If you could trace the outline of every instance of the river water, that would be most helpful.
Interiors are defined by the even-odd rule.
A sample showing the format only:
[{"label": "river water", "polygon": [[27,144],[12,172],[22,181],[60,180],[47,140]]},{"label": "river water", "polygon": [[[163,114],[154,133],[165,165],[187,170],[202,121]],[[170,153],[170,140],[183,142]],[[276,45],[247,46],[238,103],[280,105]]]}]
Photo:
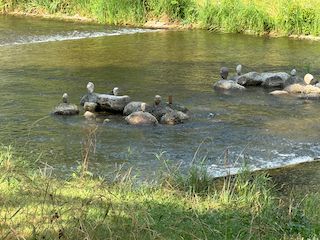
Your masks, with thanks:
[{"label": "river water", "polygon": [[[243,72],[290,72],[294,67],[302,77],[308,66],[312,66],[312,74],[319,79],[319,42],[286,38],[257,37],[237,34],[227,34],[196,30],[170,30],[121,27],[88,23],[0,15],[0,44],[1,128],[1,144],[12,145],[27,155],[60,169],[69,170],[77,166],[85,151],[85,143],[90,129],[96,129],[92,136],[95,148],[91,147],[90,164],[92,171],[103,172],[115,169],[116,163],[132,167],[144,174],[150,174],[159,168],[160,163],[156,156],[162,153],[163,158],[172,160],[172,164],[181,164],[182,169],[188,168],[192,162],[200,162],[205,158],[204,163],[214,177],[237,171],[245,157],[252,169],[261,169],[301,162],[310,161],[320,156],[319,136],[320,128],[319,101],[298,100],[296,96],[281,97],[269,95],[270,90],[259,87],[249,88],[242,92],[219,93],[213,89],[213,84],[220,79],[219,69],[224,66],[230,69],[229,76],[234,75],[236,65],[243,64]],[[68,92],[69,101],[78,105],[80,100],[87,92],[86,85],[90,81],[95,84],[95,92],[105,93],[116,87],[120,88],[120,95],[129,95],[133,101],[143,101],[152,105],[154,96],[159,93],[165,101],[171,93],[174,103],[182,104],[195,114],[192,122],[173,126],[141,127],[127,125],[122,115],[107,115],[110,120],[107,124],[89,122],[84,117],[82,107],[79,116],[64,117],[49,116],[50,109],[60,103],[63,92]]]}]

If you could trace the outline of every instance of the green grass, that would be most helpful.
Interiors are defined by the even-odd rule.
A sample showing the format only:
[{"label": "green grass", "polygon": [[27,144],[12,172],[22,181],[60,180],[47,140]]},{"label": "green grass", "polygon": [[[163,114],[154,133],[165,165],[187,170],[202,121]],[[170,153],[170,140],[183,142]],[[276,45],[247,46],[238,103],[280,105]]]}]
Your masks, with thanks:
[{"label": "green grass", "polygon": [[[33,161],[17,155],[12,148],[0,147],[0,187],[1,191],[0,220],[0,239],[289,239],[316,238],[319,234],[319,207],[320,199],[318,194],[303,195],[293,194],[287,199],[278,198],[271,178],[263,174],[253,174],[245,166],[237,176],[230,176],[220,179],[213,179],[209,177],[204,166],[205,160],[193,163],[188,172],[183,173],[161,154],[155,156],[163,164],[148,183],[141,184],[131,173],[131,168],[127,171],[120,170],[112,176],[105,177],[87,173],[88,160],[87,154],[79,165],[80,171],[70,172],[69,177],[61,176],[46,165],[41,164],[40,159]],[[87,141],[85,146],[92,147],[91,142]]]},{"label": "green grass", "polygon": [[238,33],[246,33],[258,35],[269,33],[275,33],[278,35],[287,35],[291,34],[320,36],[320,0],[303,0],[299,1],[293,0],[272,0],[268,1],[258,0],[14,0],[0,0],[0,8],[4,12],[17,11],[21,11],[29,13],[52,14],[58,15],[65,14],[71,16],[77,14],[80,16],[88,17],[103,23],[142,26],[147,20],[155,20],[173,22],[180,24],[181,26]]}]

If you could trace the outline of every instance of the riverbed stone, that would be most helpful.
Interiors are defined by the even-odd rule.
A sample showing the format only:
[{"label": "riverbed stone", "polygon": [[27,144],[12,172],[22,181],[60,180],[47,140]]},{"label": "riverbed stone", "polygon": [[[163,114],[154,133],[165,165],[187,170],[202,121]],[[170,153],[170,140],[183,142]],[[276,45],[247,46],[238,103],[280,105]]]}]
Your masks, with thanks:
[{"label": "riverbed stone", "polygon": [[94,112],[90,111],[86,111],[84,114],[84,116],[88,119],[93,119],[97,116],[96,115]]},{"label": "riverbed stone", "polygon": [[287,93],[302,93],[303,90],[305,86],[304,86],[300,84],[292,84],[290,85],[289,85],[282,90],[289,92]]},{"label": "riverbed stone", "polygon": [[239,84],[234,81],[230,80],[229,80],[222,79],[218,81],[213,85],[214,89],[219,90],[219,89],[222,90],[244,90],[245,88],[245,87]]},{"label": "riverbed stone", "polygon": [[313,75],[312,75],[308,73],[308,75],[307,73],[304,77],[304,80],[307,85],[309,85],[313,79],[314,78]]},{"label": "riverbed stone", "polygon": [[161,117],[161,119],[160,123],[165,124],[172,125],[184,123],[189,121],[190,119],[189,115],[186,114],[180,111],[175,110],[171,112],[170,112]]},{"label": "riverbed stone", "polygon": [[308,86],[304,86],[303,91],[302,89],[302,93],[308,94],[312,93],[315,94],[320,94],[320,88],[310,85],[306,85]]},{"label": "riverbed stone", "polygon": [[97,107],[98,107],[97,103],[93,102],[85,102],[84,105],[84,109],[85,111],[96,112]]},{"label": "riverbed stone", "polygon": [[60,103],[60,104],[54,107],[50,112],[50,114],[59,115],[74,115],[79,114],[79,110],[77,106],[78,105],[76,105],[72,103]]},{"label": "riverbed stone", "polygon": [[131,113],[129,116],[128,115],[125,119],[126,122],[133,125],[150,126],[154,126],[158,125],[158,120],[151,114],[147,112],[139,111]]},{"label": "riverbed stone", "polygon": [[304,93],[300,94],[297,98],[299,99],[312,100],[319,100],[320,98],[320,93]]},{"label": "riverbed stone", "polygon": [[283,72],[279,72],[277,73],[264,73],[261,75],[263,83],[262,82],[262,86],[269,88],[276,87],[284,87],[285,83],[290,76],[288,73]]},{"label": "riverbed stone", "polygon": [[287,91],[281,90],[276,90],[269,93],[272,95],[288,95],[289,93]]},{"label": "riverbed stone", "polygon": [[263,82],[261,75],[257,72],[250,72],[238,77],[237,82],[237,83],[243,86],[258,86],[262,84]]}]

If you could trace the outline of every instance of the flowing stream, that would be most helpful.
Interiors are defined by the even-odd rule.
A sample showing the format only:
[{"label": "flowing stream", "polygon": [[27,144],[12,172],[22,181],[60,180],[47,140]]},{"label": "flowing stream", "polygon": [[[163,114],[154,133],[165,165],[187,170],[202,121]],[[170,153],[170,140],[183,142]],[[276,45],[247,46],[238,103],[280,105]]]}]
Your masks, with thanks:
[{"label": "flowing stream", "polygon": [[[227,34],[196,30],[171,30],[122,27],[79,22],[53,20],[0,15],[0,68],[1,104],[0,120],[1,124],[1,144],[14,146],[50,165],[67,171],[77,166],[85,151],[85,145],[90,129],[96,129],[92,137],[94,145],[91,149],[90,164],[94,171],[102,172],[115,169],[116,163],[132,166],[143,174],[151,174],[161,166],[156,154],[160,155],[185,169],[192,163],[203,163],[214,177],[237,171],[245,158],[253,169],[261,169],[301,162],[310,161],[320,156],[319,136],[320,128],[319,101],[298,100],[296,96],[273,96],[268,93],[273,90],[255,86],[240,92],[221,93],[213,90],[213,84],[220,79],[219,69],[224,66],[230,68],[229,76],[235,75],[235,66],[242,64],[244,73],[249,71],[266,72],[289,72],[295,67],[298,75],[303,76],[311,65],[314,78],[320,78],[318,49],[320,42],[287,38],[258,37],[238,34]],[[83,108],[78,116],[48,116],[49,111],[60,102],[63,92],[68,92],[70,102],[79,105],[79,100],[87,93],[86,84],[90,81],[95,84],[95,92],[105,93],[118,86],[122,95],[129,95],[133,101],[143,101],[152,105],[155,94],[159,94],[165,102],[172,93],[174,102],[185,106],[195,114],[192,122],[173,126],[163,125],[156,127],[139,127],[126,124],[122,115],[107,115],[110,120],[106,125],[101,122],[92,123],[85,119]]]}]

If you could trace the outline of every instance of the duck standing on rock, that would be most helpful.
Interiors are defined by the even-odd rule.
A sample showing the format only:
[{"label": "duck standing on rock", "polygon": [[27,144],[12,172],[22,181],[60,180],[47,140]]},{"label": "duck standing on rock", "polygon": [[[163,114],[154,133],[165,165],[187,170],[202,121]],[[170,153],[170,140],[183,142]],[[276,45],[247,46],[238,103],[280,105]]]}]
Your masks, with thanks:
[{"label": "duck standing on rock", "polygon": [[111,95],[118,96],[119,92],[119,88],[118,87],[114,87],[116,88],[113,88],[113,90],[106,93],[109,95]]},{"label": "duck standing on rock", "polygon": [[79,110],[77,106],[75,104],[71,103],[67,103],[68,101],[68,94],[66,93],[64,93],[62,97],[63,103],[61,103],[55,107],[50,111],[50,114],[59,115],[74,115],[79,114]]}]

